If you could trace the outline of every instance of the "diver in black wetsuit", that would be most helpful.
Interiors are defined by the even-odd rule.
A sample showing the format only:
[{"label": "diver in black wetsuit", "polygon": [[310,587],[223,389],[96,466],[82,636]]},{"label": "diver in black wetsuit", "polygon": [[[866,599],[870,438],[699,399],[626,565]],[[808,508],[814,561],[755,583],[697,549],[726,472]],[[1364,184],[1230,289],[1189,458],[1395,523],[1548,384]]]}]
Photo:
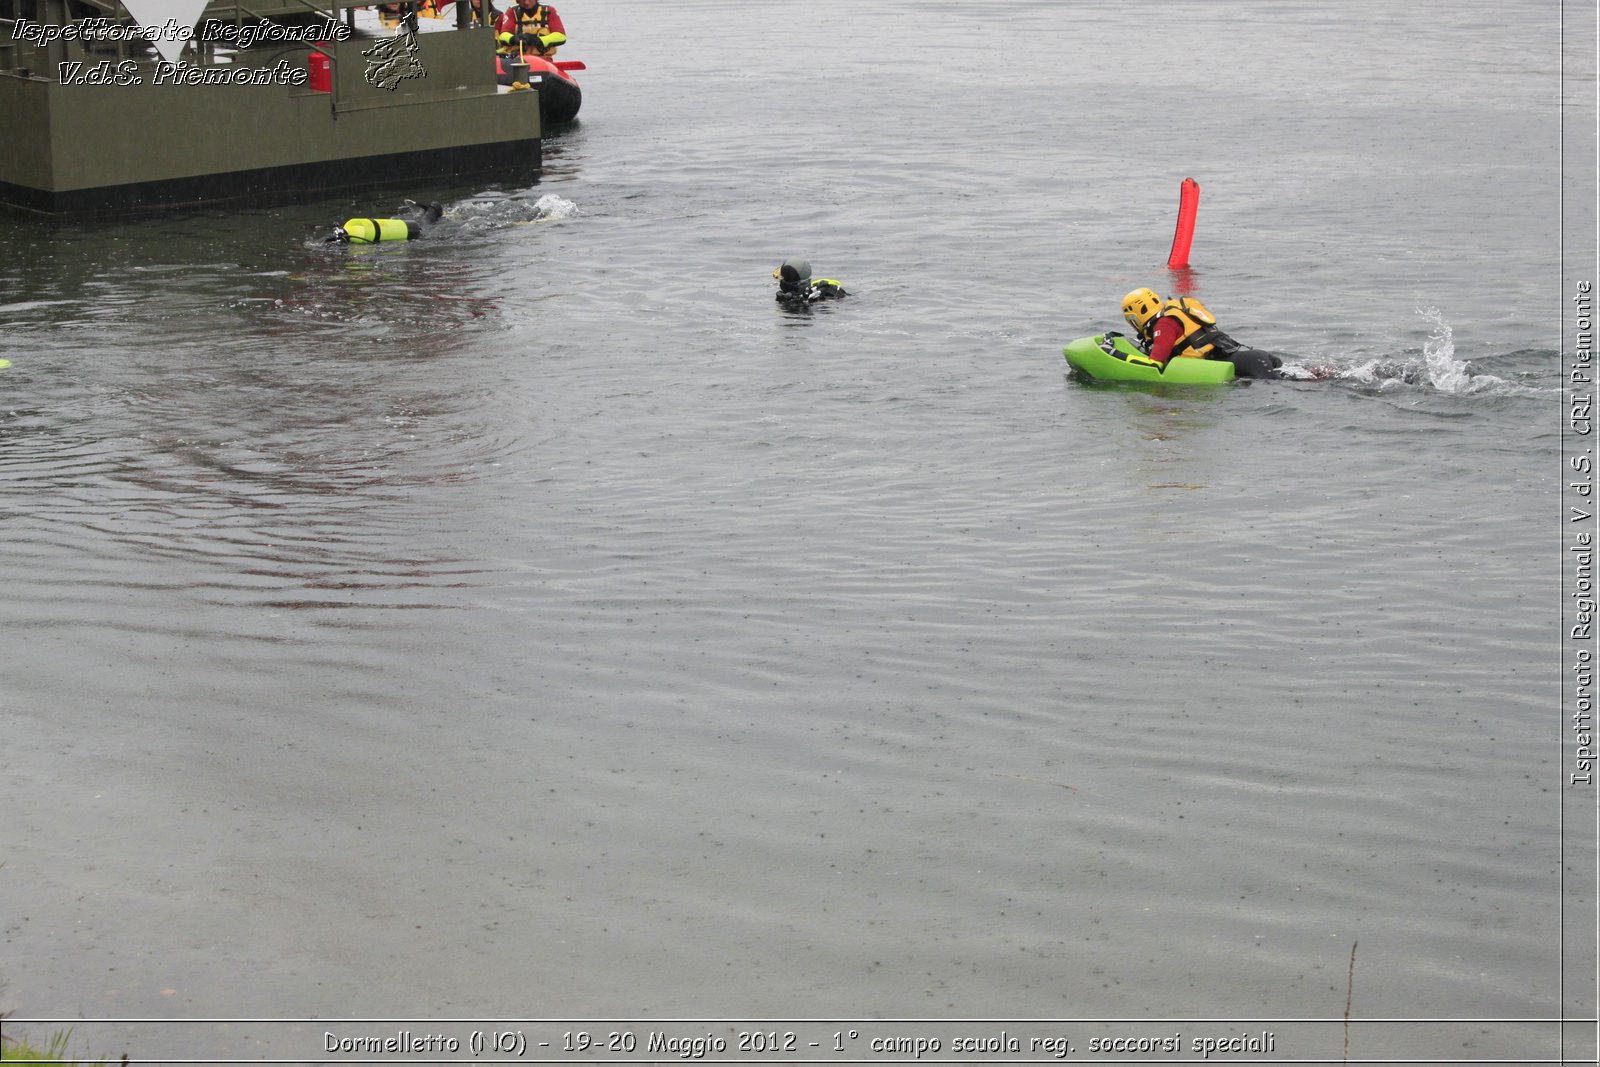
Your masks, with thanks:
[{"label": "diver in black wetsuit", "polygon": [[810,263],[801,259],[787,259],[772,274],[779,283],[775,299],[787,308],[802,307],[823,300],[839,299],[849,295],[837,279],[812,279]]}]

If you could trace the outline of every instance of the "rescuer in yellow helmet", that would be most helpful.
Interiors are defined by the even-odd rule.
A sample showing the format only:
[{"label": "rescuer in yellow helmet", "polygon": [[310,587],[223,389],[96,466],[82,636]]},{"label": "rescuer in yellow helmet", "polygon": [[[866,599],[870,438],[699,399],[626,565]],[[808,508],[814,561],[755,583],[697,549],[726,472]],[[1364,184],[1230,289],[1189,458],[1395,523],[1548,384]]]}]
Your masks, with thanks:
[{"label": "rescuer in yellow helmet", "polygon": [[1142,287],[1127,293],[1122,302],[1123,315],[1135,331],[1141,346],[1152,360],[1164,366],[1170,357],[1219,359],[1232,362],[1239,378],[1278,378],[1282,360],[1274,354],[1244,346],[1219,329],[1214,315],[1200,301],[1185,297],[1164,300],[1151,289]]}]

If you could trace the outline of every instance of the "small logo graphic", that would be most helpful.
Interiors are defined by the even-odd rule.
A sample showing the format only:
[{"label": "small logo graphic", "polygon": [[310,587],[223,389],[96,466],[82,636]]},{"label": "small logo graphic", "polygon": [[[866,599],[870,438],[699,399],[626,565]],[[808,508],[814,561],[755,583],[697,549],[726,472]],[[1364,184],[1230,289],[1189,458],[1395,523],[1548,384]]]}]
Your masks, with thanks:
[{"label": "small logo graphic", "polygon": [[124,0],[123,6],[134,20],[144,27],[154,28],[169,24],[184,29],[186,33],[164,33],[157,36],[151,42],[166,62],[175,65],[207,4],[207,0]]},{"label": "small logo graphic", "polygon": [[405,79],[426,77],[426,70],[416,56],[418,45],[415,30],[403,23],[397,29],[395,36],[381,41],[373,47],[362,52],[368,61],[364,76],[370,85],[392,91]]}]

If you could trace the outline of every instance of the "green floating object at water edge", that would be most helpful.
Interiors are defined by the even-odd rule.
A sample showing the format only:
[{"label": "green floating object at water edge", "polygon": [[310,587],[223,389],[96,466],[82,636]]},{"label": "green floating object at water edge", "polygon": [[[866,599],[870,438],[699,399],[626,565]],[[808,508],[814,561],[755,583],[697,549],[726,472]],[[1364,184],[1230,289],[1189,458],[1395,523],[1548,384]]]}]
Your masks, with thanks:
[{"label": "green floating object at water edge", "polygon": [[1121,335],[1096,335],[1071,341],[1063,350],[1064,356],[1073,369],[1083,376],[1097,380],[1184,384],[1220,384],[1233,381],[1236,367],[1229,361],[1181,357],[1170,359],[1164,369]]},{"label": "green floating object at water edge", "polygon": [[11,361],[4,359],[0,359],[0,369],[8,368],[12,365]]}]

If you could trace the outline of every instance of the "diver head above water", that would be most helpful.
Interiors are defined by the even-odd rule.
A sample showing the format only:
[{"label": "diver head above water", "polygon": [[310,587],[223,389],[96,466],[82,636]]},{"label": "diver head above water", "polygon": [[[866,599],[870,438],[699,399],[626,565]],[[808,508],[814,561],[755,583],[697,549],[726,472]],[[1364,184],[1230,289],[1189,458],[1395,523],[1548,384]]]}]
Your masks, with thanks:
[{"label": "diver head above water", "polygon": [[773,276],[779,281],[779,293],[797,297],[804,294],[809,285],[811,276],[811,265],[803,259],[787,259],[774,271]]},{"label": "diver head above water", "polygon": [[812,279],[810,262],[797,258],[789,258],[773,271],[773,276],[778,282],[776,300],[787,305],[802,305],[821,300],[841,298],[849,295],[838,280],[828,278]]}]

